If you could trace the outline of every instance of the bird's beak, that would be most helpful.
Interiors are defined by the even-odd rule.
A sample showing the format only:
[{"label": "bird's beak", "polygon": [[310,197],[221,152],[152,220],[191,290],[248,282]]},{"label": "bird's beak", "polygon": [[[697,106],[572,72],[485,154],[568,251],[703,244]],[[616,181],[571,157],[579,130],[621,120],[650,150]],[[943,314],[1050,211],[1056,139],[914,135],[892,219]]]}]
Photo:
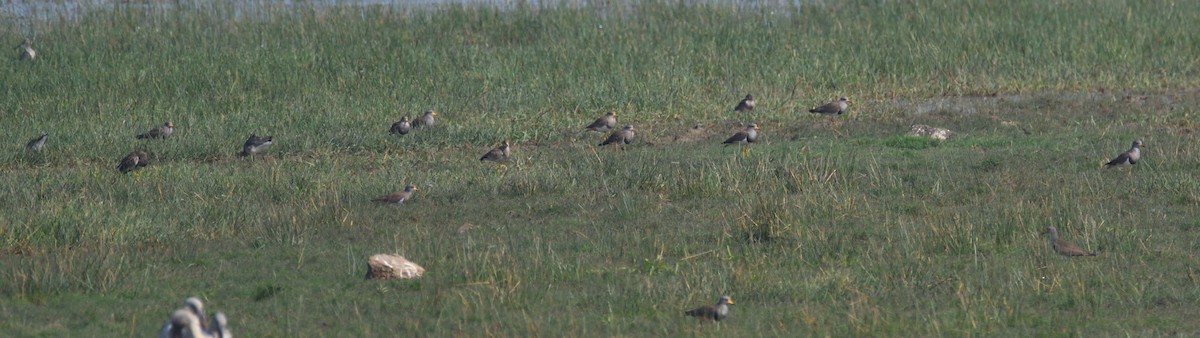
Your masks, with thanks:
[{"label": "bird's beak", "polygon": [[734,301],[731,299],[730,298],[727,302],[728,305],[734,305]]}]

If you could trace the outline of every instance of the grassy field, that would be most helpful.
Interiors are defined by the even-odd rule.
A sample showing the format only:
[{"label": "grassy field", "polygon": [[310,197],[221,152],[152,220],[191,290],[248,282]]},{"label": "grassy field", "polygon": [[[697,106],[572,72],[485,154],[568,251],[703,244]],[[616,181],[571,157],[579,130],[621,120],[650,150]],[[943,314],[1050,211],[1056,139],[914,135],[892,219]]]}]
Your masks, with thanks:
[{"label": "grassy field", "polygon": [[[99,10],[70,21],[24,21],[5,16],[0,40],[15,46],[30,36],[39,52],[36,62],[19,62],[16,49],[0,61],[0,141],[0,327],[5,336],[151,336],[183,298],[195,295],[229,316],[234,335],[246,337],[343,336],[1147,336],[1200,334],[1200,188],[1196,107],[1200,105],[1200,1],[920,1],[839,1],[793,8],[607,2],[591,7],[301,7],[263,7],[244,13],[227,4],[190,8],[121,7]],[[398,253],[429,269],[421,280],[364,281],[365,259],[375,253]],[[638,142],[622,150],[594,147],[603,137],[582,128],[608,110],[639,129]],[[715,301],[723,293],[735,300],[730,319],[711,325],[682,316],[684,310]],[[439,111],[441,124],[400,138],[386,133],[392,121],[429,109]],[[1072,259],[1054,255],[1042,230],[1048,226],[1099,256]],[[1137,138],[1144,141],[1143,159],[1131,173],[1099,166]],[[719,142],[752,121],[763,126],[763,136],[746,155]],[[131,175],[116,172],[117,160],[137,148],[149,152],[153,164]],[[914,122],[952,129],[960,136],[943,142],[904,135]],[[249,133],[274,136],[275,145],[252,159],[235,156]],[[834,119],[804,112],[841,95],[853,99],[849,114]],[[369,198],[402,189],[409,182],[422,189],[399,208],[373,204]],[[477,159],[502,140],[513,141],[516,156],[503,167]],[[167,140],[139,141],[133,136],[171,120],[177,129]],[[26,153],[24,143],[44,130],[51,136],[43,153]],[[759,109],[743,115],[731,110],[746,92],[758,97]]]}]

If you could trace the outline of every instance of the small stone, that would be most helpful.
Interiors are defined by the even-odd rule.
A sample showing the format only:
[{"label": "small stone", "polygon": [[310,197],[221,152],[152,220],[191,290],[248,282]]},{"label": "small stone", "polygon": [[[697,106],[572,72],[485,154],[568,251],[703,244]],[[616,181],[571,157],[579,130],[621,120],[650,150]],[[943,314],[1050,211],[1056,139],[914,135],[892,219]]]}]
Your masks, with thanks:
[{"label": "small stone", "polygon": [[377,254],[369,258],[368,263],[368,271],[366,275],[366,279],[391,279],[395,278],[404,279],[412,279],[420,277],[424,274],[425,269],[399,255]]}]

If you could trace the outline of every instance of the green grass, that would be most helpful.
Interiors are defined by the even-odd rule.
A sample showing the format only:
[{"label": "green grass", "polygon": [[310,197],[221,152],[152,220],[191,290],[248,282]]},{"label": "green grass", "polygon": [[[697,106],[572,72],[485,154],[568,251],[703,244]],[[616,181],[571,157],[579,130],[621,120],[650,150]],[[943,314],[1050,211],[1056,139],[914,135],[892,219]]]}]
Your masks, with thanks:
[{"label": "green grass", "polygon": [[[69,21],[37,21],[0,31],[0,42],[34,35],[38,61],[0,60],[0,140],[0,232],[0,332],[16,336],[143,336],[152,334],[185,297],[195,295],[228,316],[238,336],[1030,336],[1191,335],[1200,332],[1197,204],[1200,200],[1196,130],[1200,3],[1139,1],[943,1],[858,2],[761,9],[652,2],[589,7],[259,8],[234,21],[232,4],[152,11],[136,7],[105,8]],[[367,256],[394,251],[426,267],[427,276],[411,281],[363,281]],[[638,128],[638,142],[622,150],[594,147],[602,135],[582,133],[583,126],[610,109]],[[716,325],[700,325],[681,311],[714,301],[723,293],[734,297],[733,317]],[[1040,230],[1050,225],[1099,257],[1068,259],[1054,255]],[[391,121],[436,109],[442,124],[401,138],[386,134]],[[1135,137],[1145,141],[1144,158],[1131,175],[1099,164],[1127,148]],[[764,126],[762,138],[746,155],[719,142],[751,121]],[[132,175],[117,174],[115,161],[134,149],[147,150],[154,163]],[[513,141],[517,156],[503,168],[476,159],[503,138]],[[848,114],[834,120],[803,111],[841,95],[854,99]],[[942,143],[904,135],[914,122],[952,129],[960,136]],[[252,160],[235,156],[247,134],[273,135],[276,144]],[[371,204],[369,198],[401,189],[410,182],[422,190],[400,208]],[[170,119],[178,129],[167,141],[141,141],[133,137]],[[26,154],[21,145],[42,130],[52,135],[43,154]],[[749,91],[760,101],[754,113],[735,115],[731,107]]]}]

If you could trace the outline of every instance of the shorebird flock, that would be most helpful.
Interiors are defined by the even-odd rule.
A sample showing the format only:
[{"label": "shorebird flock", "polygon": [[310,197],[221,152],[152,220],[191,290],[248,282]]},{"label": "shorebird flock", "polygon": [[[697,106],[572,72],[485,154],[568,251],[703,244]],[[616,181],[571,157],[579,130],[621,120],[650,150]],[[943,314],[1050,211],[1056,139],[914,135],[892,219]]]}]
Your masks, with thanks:
[{"label": "shorebird flock", "polygon": [[[187,298],[182,307],[174,311],[161,329],[159,337],[164,338],[199,337],[227,338],[231,337],[225,314],[217,312],[209,323],[203,309],[203,304],[197,297]],[[618,113],[611,110],[585,127],[586,131],[609,133],[598,146],[616,145],[622,147],[633,144],[636,136],[636,129],[632,124],[616,130]],[[406,116],[391,124],[388,132],[401,137],[420,129],[431,128],[437,124],[438,113],[428,109],[422,115],[411,120]],[[685,311],[686,315],[712,321],[719,321],[729,316],[729,306],[734,304],[730,296],[724,295],[716,303]],[[1060,238],[1056,227],[1050,225],[1044,233],[1049,233],[1051,249],[1062,256],[1096,256],[1096,251],[1089,252],[1072,243]],[[744,156],[749,150],[749,145],[757,140],[762,127],[752,122],[725,140],[724,145],[741,145]],[[1129,169],[1128,174],[1132,175],[1132,168],[1140,159],[1141,140],[1134,140],[1130,149],[1103,164],[1104,167],[1120,167]],[[116,169],[121,173],[128,173],[147,166],[150,162],[147,152],[141,150],[134,150],[120,160]],[[239,157],[255,156],[273,143],[273,138],[269,136],[261,137],[252,133],[243,144]],[[851,100],[847,97],[840,97],[834,101],[809,109],[810,113],[832,116],[839,116],[847,112]],[[417,188],[409,183],[404,190],[373,198],[372,201],[398,206],[411,199]],[[479,160],[484,161],[505,162],[512,156],[513,148],[508,140],[502,140],[499,145],[485,153]],[[135,135],[137,139],[151,140],[168,138],[174,133],[175,125],[170,120],[139,135]],[[44,132],[26,143],[26,150],[36,154],[45,150],[49,134]],[[35,61],[37,54],[29,39],[24,39],[17,59],[23,61]],[[748,94],[734,106],[733,111],[739,113],[752,112],[757,104],[752,94]]]}]

